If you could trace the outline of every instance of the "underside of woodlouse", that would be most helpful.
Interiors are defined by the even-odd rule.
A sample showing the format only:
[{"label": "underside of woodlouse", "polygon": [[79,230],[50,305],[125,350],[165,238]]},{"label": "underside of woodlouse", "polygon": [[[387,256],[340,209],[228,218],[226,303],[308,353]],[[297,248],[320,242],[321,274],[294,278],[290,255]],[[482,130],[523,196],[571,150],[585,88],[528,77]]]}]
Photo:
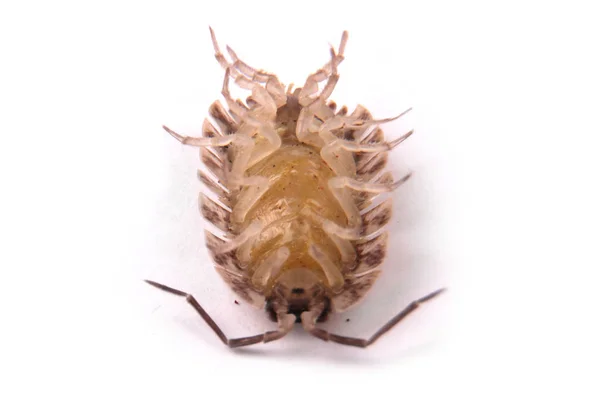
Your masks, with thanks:
[{"label": "underside of woodlouse", "polygon": [[[195,299],[187,293],[150,281],[152,285],[171,293],[185,297],[227,346],[235,347],[276,340],[286,335],[296,322],[300,322],[307,332],[324,340],[362,347],[369,345],[421,304],[442,292],[438,290],[412,303],[367,340],[332,334],[315,326],[331,312],[345,311],[364,297],[379,275],[387,244],[386,224],[391,220],[392,198],[381,201],[378,195],[391,192],[407,180],[410,174],[394,182],[391,172],[384,172],[388,152],[411,135],[411,131],[392,141],[386,141],[378,125],[401,117],[375,120],[366,108],[359,106],[348,116],[346,106],[339,109],[329,98],[339,78],[338,67],[343,60],[348,34],[344,32],[338,49],[331,48],[329,62],[308,77],[303,87],[283,86],[275,74],[252,68],[240,59],[230,47],[226,48],[230,61],[221,52],[214,33],[210,28],[216,59],[225,71],[222,93],[227,106],[216,100],[208,110],[218,127],[205,119],[202,137],[183,136],[165,127],[170,134],[183,144],[200,147],[201,159],[211,174],[199,171],[199,178],[213,193],[213,198],[200,194],[201,213],[220,233],[206,232],[207,245],[217,270],[239,297],[256,306],[264,307],[278,326],[277,330],[245,338],[228,339]],[[232,98],[228,87],[231,80],[251,93],[245,102]]]}]

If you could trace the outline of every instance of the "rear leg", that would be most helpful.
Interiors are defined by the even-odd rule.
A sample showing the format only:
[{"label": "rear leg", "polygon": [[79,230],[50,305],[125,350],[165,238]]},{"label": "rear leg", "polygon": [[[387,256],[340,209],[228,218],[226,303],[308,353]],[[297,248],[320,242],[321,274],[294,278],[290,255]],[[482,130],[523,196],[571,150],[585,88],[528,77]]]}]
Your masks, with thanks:
[{"label": "rear leg", "polygon": [[290,250],[286,247],[282,247],[271,253],[264,261],[262,261],[258,266],[252,276],[251,281],[254,286],[262,291],[266,288],[271,278],[277,275],[290,255]]},{"label": "rear leg", "polygon": [[320,265],[325,275],[330,287],[334,293],[336,293],[342,290],[344,283],[344,278],[341,272],[334,262],[323,252],[319,246],[315,244],[310,244],[308,254]]},{"label": "rear leg", "polygon": [[[350,241],[325,230],[324,231],[334,243],[340,253],[342,263],[345,269],[351,269],[355,266],[355,262],[357,257],[355,246]],[[326,219],[317,213],[310,207],[306,207],[301,212],[302,215],[308,218],[316,225],[323,226]]]},{"label": "rear leg", "polygon": [[383,202],[369,211],[359,216],[359,223],[350,222],[345,228],[328,219],[323,219],[322,225],[325,232],[331,235],[335,235],[341,238],[352,241],[363,241],[368,240],[381,233],[382,229],[386,226],[391,218],[392,212],[392,199],[388,199]]}]

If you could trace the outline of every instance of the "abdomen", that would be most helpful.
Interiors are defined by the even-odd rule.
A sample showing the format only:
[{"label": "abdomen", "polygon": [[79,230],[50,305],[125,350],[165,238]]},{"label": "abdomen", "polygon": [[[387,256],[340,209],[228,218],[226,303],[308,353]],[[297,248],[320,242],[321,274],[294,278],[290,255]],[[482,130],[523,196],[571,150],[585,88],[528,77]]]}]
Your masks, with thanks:
[{"label": "abdomen", "polygon": [[[269,189],[250,210],[240,223],[234,212],[232,216],[232,232],[238,235],[253,222],[260,221],[263,225],[261,232],[256,238],[238,249],[237,257],[249,277],[253,275],[258,266],[274,252],[285,246],[289,251],[289,256],[277,274],[281,274],[291,268],[300,267],[307,268],[315,273],[326,283],[327,279],[321,267],[309,253],[310,244],[318,244],[319,248],[341,273],[342,262],[340,253],[336,245],[318,222],[319,218],[327,219],[341,226],[347,226],[347,218],[339,203],[328,188],[328,181],[335,175],[320,156],[317,149],[298,142],[283,143],[281,148],[265,159],[248,169],[247,175],[267,177],[270,183]],[[268,286],[264,289],[266,296],[276,277],[270,277]]]}]

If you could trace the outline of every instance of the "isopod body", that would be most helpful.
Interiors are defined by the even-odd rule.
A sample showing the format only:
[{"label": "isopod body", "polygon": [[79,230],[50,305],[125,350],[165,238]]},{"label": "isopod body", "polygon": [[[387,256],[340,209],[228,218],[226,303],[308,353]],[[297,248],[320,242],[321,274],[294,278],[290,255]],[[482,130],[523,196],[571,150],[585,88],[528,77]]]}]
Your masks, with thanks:
[{"label": "isopod body", "polygon": [[[217,127],[208,118],[204,121],[202,137],[183,136],[165,127],[168,132],[183,144],[200,147],[201,159],[211,174],[199,172],[199,177],[214,196],[200,195],[200,208],[203,215],[219,232],[206,231],[206,242],[218,272],[240,298],[258,307],[264,307],[278,326],[276,331],[230,340],[190,294],[150,281],[152,285],[187,299],[226,345],[235,347],[276,340],[288,333],[296,322],[300,322],[307,332],[322,339],[363,348],[372,343],[420,304],[439,294],[439,290],[414,302],[368,339],[359,339],[333,334],[316,327],[331,312],[344,311],[362,299],[380,274],[380,266],[386,253],[387,233],[385,228],[392,214],[392,197],[377,202],[379,194],[391,192],[408,179],[408,175],[397,181],[385,170],[388,152],[411,135],[412,131],[392,141],[387,141],[378,125],[398,118],[375,120],[366,108],[359,106],[348,116],[346,107],[339,108],[329,98],[339,78],[338,67],[343,60],[348,34],[344,31],[338,50],[331,48],[330,59],[321,69],[309,75],[303,87],[283,86],[276,75],[253,68],[239,59],[230,47],[226,48],[230,61],[222,54],[212,29],[211,36],[217,60],[225,71],[222,93],[227,107],[217,100],[211,105],[209,112]],[[251,92],[245,102],[232,98],[229,89],[230,81]]]}]

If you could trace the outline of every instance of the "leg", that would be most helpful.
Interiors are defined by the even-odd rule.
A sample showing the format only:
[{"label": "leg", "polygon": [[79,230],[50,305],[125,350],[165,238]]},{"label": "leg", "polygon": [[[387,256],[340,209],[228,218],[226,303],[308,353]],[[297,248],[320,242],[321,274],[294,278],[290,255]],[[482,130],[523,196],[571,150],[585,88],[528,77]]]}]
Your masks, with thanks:
[{"label": "leg", "polygon": [[399,180],[388,184],[375,183],[358,181],[349,177],[334,177],[329,180],[329,186],[332,191],[335,191],[344,188],[348,188],[357,191],[379,194],[393,191],[408,180],[411,176],[411,172]]},{"label": "leg", "polygon": [[306,106],[317,100],[310,97],[318,91],[318,83],[323,81],[329,77],[329,80],[321,94],[317,99],[325,95],[324,98],[328,97],[331,93],[335,84],[339,78],[337,74],[337,67],[344,59],[343,55],[348,38],[348,33],[344,30],[337,54],[333,48],[331,48],[331,61],[326,64],[320,69],[308,77],[303,87],[299,96],[299,100],[302,105]]},{"label": "leg", "polygon": [[245,229],[238,235],[227,242],[223,242],[216,250],[215,248],[215,254],[221,254],[229,252],[239,247],[248,241],[260,234],[263,228],[263,224],[259,221],[254,221]]},{"label": "leg", "polygon": [[[229,90],[228,85],[230,69],[227,69],[222,89],[222,93],[226,100],[230,108],[241,120],[244,123],[237,133],[240,138],[236,141],[241,144],[243,139],[246,147],[247,157],[243,163],[239,162],[238,157],[234,157],[234,168],[232,170],[235,176],[241,177],[246,169],[269,155],[281,147],[281,138],[272,125],[271,120],[274,120],[277,109],[268,93],[261,87],[257,87],[253,89],[253,99],[259,104],[251,110],[243,108],[232,99]],[[252,138],[257,132],[267,140],[267,142],[258,146]],[[262,114],[261,119],[266,119],[268,122],[262,122],[253,117],[258,114]]]},{"label": "leg", "polygon": [[[340,253],[343,268],[349,267],[350,269],[354,264],[357,258],[355,247],[350,241],[324,229],[329,238],[334,242]],[[323,226],[327,220],[317,213],[310,207],[306,207],[301,210],[301,215],[310,220],[315,226]]]},{"label": "leg", "polygon": [[[343,120],[354,120],[356,123],[356,118],[352,117],[344,117],[336,115],[332,118],[324,122],[318,129],[318,136],[321,140],[322,146],[320,153],[323,159],[338,176],[355,176],[357,164],[352,153],[379,153],[389,151],[408,138],[414,132],[412,131],[390,142],[376,143],[359,143],[355,141],[350,141],[339,138],[332,133],[333,130],[349,127],[360,127],[364,125],[390,121],[396,118],[381,120],[360,120],[361,125],[346,125]],[[310,132],[306,132],[303,137],[310,138],[314,141],[314,137]],[[300,135],[297,136],[301,140]],[[306,138],[303,142],[307,142]]]},{"label": "leg", "polygon": [[316,261],[321,268],[328,282],[330,287],[334,293],[338,292],[343,289],[344,283],[344,278],[342,274],[338,268],[330,259],[321,249],[318,245],[313,244],[309,244],[308,251],[309,255]]},{"label": "leg", "polygon": [[208,138],[210,137],[195,137],[183,136],[179,134],[165,126],[163,126],[163,129],[176,139],[183,144],[200,147],[217,147],[226,146],[230,144],[234,140],[235,136],[214,137]]},{"label": "leg", "polygon": [[[231,70],[229,67],[226,71],[221,92],[226,101],[228,106],[232,113],[239,117],[243,123],[249,124],[253,126],[259,126],[263,124],[253,116],[260,114],[259,118],[262,120],[273,121],[276,115],[277,107],[272,98],[261,85],[255,85],[252,89],[252,99],[256,103],[250,111],[247,107],[243,107],[232,98],[230,93],[228,84],[231,76]],[[236,82],[241,82],[237,77]]]},{"label": "leg", "polygon": [[233,134],[239,129],[239,122],[231,114],[231,112],[226,110],[219,100],[215,100],[209,108],[209,114],[214,118],[220,129],[223,134],[222,136]]},{"label": "leg", "polygon": [[226,60],[219,47],[214,31],[209,26],[212,41],[215,52],[215,57],[224,70],[231,69],[232,74],[236,80],[241,76],[240,80],[247,83],[251,83],[255,86],[262,86],[258,84],[266,83],[265,88],[278,106],[284,105],[287,99],[283,86],[275,75],[264,71],[260,71],[253,68],[238,58],[236,53],[227,45],[227,51],[234,62],[231,64]]},{"label": "leg", "polygon": [[245,187],[238,195],[236,203],[232,211],[233,220],[238,223],[242,223],[245,219],[248,212],[270,187],[270,183],[268,178],[263,176],[252,176],[250,177],[244,177],[240,182],[241,186]]},{"label": "leg", "polygon": [[252,284],[258,289],[264,291],[274,275],[277,275],[290,255],[290,249],[284,246],[274,251],[263,261],[259,265],[254,272],[251,279]]},{"label": "leg", "polygon": [[[407,181],[413,175],[410,173],[401,178],[399,181],[395,182],[392,173],[388,171],[373,180],[359,180],[360,183],[370,183],[389,188],[385,192],[392,191]],[[369,207],[372,203],[380,194],[379,192],[359,191],[355,197],[356,204],[359,210],[363,211]],[[356,174],[358,178],[360,175]],[[357,172],[358,174],[358,167]]]},{"label": "leg", "polygon": [[415,132],[412,130],[407,133],[396,139],[389,142],[385,142],[377,144],[359,143],[338,139],[341,148],[351,152],[358,153],[358,152],[371,153],[382,152],[391,150],[397,146],[411,136]]},{"label": "leg", "polygon": [[[343,156],[339,153],[355,152],[372,153],[384,152],[391,150],[412,135],[412,131],[390,142],[374,143],[360,143],[356,141],[352,141],[337,137],[332,132],[336,130],[352,128],[359,129],[365,126],[393,121],[407,112],[406,111],[395,117],[389,119],[375,120],[360,120],[355,117],[349,116],[336,115],[326,120],[315,130],[311,130],[312,121],[314,120],[314,115],[308,107],[302,109],[300,114],[296,133],[298,138],[301,142],[313,145],[321,148],[321,155],[331,168],[335,171],[337,175],[350,176],[354,174],[348,174],[349,169],[356,169],[356,164],[352,155],[348,154]],[[342,150],[346,152],[339,152]]]},{"label": "leg", "polygon": [[[329,64],[329,68],[319,70],[308,77],[298,97],[299,99],[299,103],[304,107],[308,107],[319,100],[325,100],[330,96],[339,78],[337,71],[336,56],[335,50],[330,48],[331,60]],[[318,84],[324,80],[327,79],[327,82],[320,95],[314,98],[311,96],[318,91]]]},{"label": "leg", "polygon": [[279,107],[283,105],[287,102],[287,97],[284,86],[281,83],[276,75],[261,70],[257,70],[244,62],[238,58],[236,53],[228,46],[226,48],[233,61],[232,66],[238,71],[246,76],[251,82],[265,83],[265,89],[272,97],[275,102]]},{"label": "leg", "polygon": [[278,330],[272,331],[257,335],[233,339],[228,339],[221,329],[195,299],[192,295],[149,280],[145,280],[148,284],[167,292],[178,296],[185,297],[186,301],[193,307],[220,339],[228,347],[233,348],[250,345],[262,342],[266,343],[272,341],[277,340],[285,336],[292,328],[296,317],[290,315],[282,316],[279,320],[279,326]]},{"label": "leg", "polygon": [[[401,117],[413,109],[409,108],[395,117],[383,119],[369,119],[367,120],[361,119],[355,116],[347,116],[338,114],[322,123],[316,132],[319,136],[326,135],[332,131],[340,129],[357,129],[373,125],[381,124],[393,121]],[[391,142],[396,145],[409,137],[412,133],[412,131]],[[365,149],[369,149],[367,145]],[[371,150],[375,152],[379,150]],[[350,143],[350,141],[345,141]],[[370,150],[363,150],[368,151]]]},{"label": "leg", "polygon": [[[364,199],[370,199],[377,194],[391,192],[396,189],[410,178],[411,174],[408,174],[398,181],[386,183],[358,181],[346,176],[334,177],[329,180],[328,186],[334,196],[342,207],[348,219],[348,228],[344,229],[327,220],[330,223],[324,224],[324,230],[332,237],[336,236],[348,240],[356,239],[356,235],[361,236],[366,233],[357,233],[356,227],[362,224],[363,229],[368,230],[367,224],[376,219],[366,220],[370,213],[366,213],[363,217],[361,223],[360,210],[360,205],[348,190],[349,189],[360,192],[364,194]],[[375,194],[370,196],[368,194]]]},{"label": "leg", "polygon": [[331,65],[332,71],[326,84],[320,94],[315,101],[320,101],[324,102],[332,94],[335,87],[339,79],[339,75],[337,72],[337,67],[335,61],[336,55],[334,50],[332,47],[331,51],[332,61]]},{"label": "leg", "polygon": [[434,298],[446,290],[442,288],[415,301],[410,304],[403,310],[390,320],[373,335],[367,339],[362,339],[338,335],[326,331],[318,328],[310,328],[309,333],[325,341],[330,341],[345,345],[354,346],[364,348],[372,344],[384,334],[418,308],[422,304]]}]

